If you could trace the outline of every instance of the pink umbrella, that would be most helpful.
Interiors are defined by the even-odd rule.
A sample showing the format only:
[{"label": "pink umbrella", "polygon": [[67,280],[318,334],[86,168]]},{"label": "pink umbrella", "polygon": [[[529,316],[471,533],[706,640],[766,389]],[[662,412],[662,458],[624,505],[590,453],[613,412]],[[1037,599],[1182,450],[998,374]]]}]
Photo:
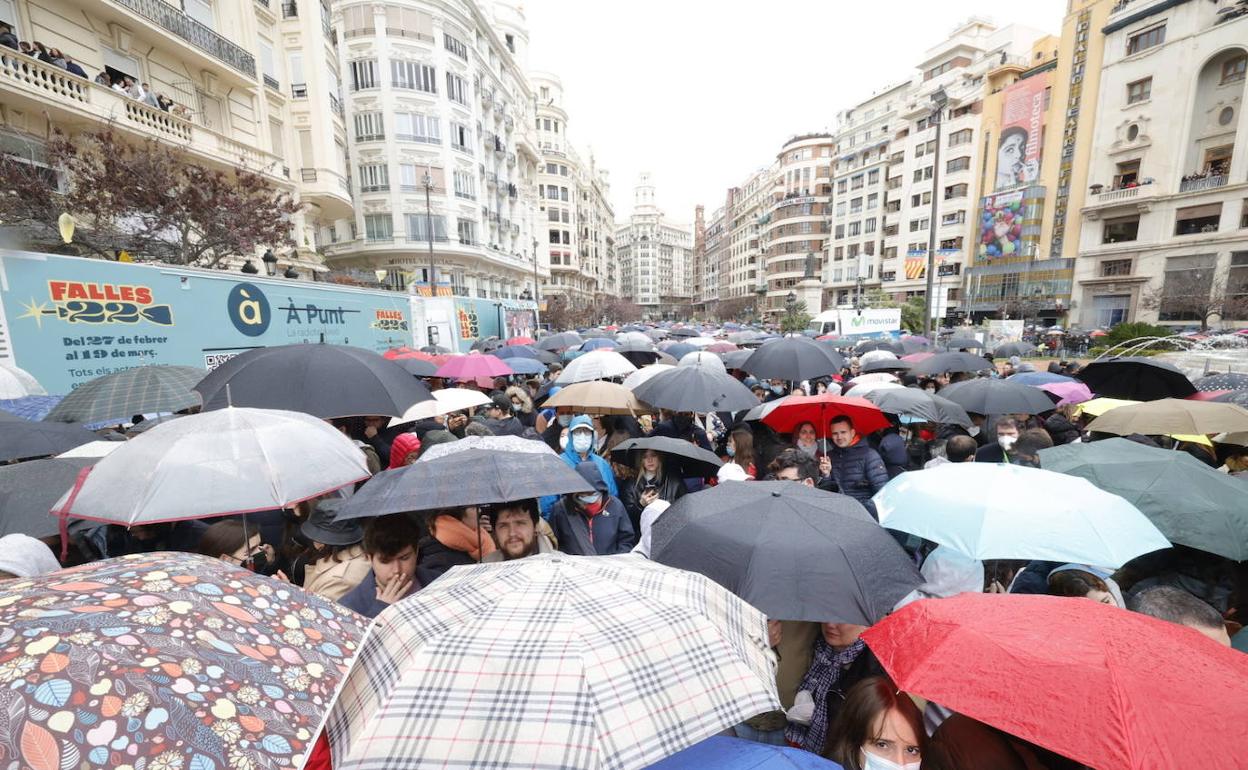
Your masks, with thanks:
[{"label": "pink umbrella", "polygon": [[1199,391],[1187,397],[1188,400],[1209,401],[1216,401],[1221,396],[1234,391],[1228,390],[1215,390],[1213,391]]},{"label": "pink umbrella", "polygon": [[705,350],[712,353],[721,353],[732,352],[738,350],[737,345],[729,342],[718,342],[706,347]]},{"label": "pink umbrella", "polygon": [[505,362],[492,355],[474,352],[461,356],[453,357],[438,368],[435,376],[448,379],[463,380],[511,375],[513,371]]},{"label": "pink umbrella", "polygon": [[1042,390],[1059,398],[1057,405],[1076,404],[1091,400],[1094,396],[1088,387],[1083,382],[1074,381],[1070,382],[1057,382],[1047,383],[1037,386]]},{"label": "pink umbrella", "polygon": [[912,363],[917,363],[925,360],[935,355],[933,352],[921,352],[902,356],[900,360]]},{"label": "pink umbrella", "polygon": [[530,345],[535,344],[535,340],[529,337],[519,336],[521,337],[512,337],[506,341],[506,345],[510,346],[525,345]]}]

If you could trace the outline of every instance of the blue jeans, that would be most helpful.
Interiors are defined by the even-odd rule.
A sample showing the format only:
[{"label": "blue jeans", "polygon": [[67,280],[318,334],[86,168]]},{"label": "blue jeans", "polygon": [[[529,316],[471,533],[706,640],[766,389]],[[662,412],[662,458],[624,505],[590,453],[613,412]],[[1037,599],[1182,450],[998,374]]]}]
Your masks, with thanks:
[{"label": "blue jeans", "polygon": [[783,728],[775,730],[765,731],[757,730],[744,723],[739,723],[732,728],[738,738],[769,745],[788,746]]}]

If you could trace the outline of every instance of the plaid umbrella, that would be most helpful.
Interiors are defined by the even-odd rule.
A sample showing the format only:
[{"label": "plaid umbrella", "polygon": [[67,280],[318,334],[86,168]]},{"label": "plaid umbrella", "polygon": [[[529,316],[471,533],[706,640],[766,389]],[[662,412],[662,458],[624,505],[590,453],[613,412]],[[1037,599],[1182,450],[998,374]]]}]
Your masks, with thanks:
[{"label": "plaid umbrella", "polygon": [[229,768],[296,769],[365,631],[365,620],[334,603],[216,559],[184,553],[154,553],[97,562],[34,579],[0,582],[0,716],[5,728],[0,737],[6,761],[31,770],[128,766],[150,770],[225,770]]},{"label": "plaid umbrella", "polygon": [[20,398],[0,400],[0,409],[27,420],[34,421],[40,421],[62,400],[62,396],[43,396],[28,396]]},{"label": "plaid umbrella", "polygon": [[90,423],[102,421],[128,422],[132,416],[147,413],[174,412],[200,405],[202,397],[192,388],[205,377],[205,371],[197,367],[149,365],[120,371],[97,378],[81,385],[68,394],[44,418],[49,421],[76,423]]},{"label": "plaid umbrella", "polygon": [[335,770],[429,767],[509,767],[625,770],[643,768],[758,713],[780,708],[774,686],[774,664],[763,615],[701,576],[667,568],[636,556],[576,557],[552,553],[491,565],[460,567],[379,615],[330,713],[326,726]]}]

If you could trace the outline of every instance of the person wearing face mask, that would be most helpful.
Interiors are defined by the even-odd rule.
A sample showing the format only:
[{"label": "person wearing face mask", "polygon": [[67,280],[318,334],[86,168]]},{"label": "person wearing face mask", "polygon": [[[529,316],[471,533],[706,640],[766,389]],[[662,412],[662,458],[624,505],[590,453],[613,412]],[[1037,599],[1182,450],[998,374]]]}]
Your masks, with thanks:
[{"label": "person wearing face mask", "polygon": [[1012,417],[1002,416],[997,419],[995,425],[996,442],[982,446],[976,453],[976,462],[991,463],[1008,463],[1012,460],[1014,446],[1019,436],[1019,429],[1018,424]]},{"label": "person wearing face mask", "polygon": [[[560,454],[565,463],[574,470],[581,462],[591,462],[596,466],[612,497],[618,497],[619,493],[617,483],[609,462],[595,451],[597,438],[592,419],[586,415],[569,416],[566,445],[561,445]],[[552,509],[559,497],[551,495],[540,498],[539,506],[542,517],[550,520]],[[559,414],[560,419],[566,415]],[[555,435],[557,442],[559,434]]]},{"label": "person wearing face mask", "polygon": [[837,762],[846,770],[919,770],[926,737],[921,715],[915,703],[886,676],[871,676],[859,682],[849,690],[833,724],[829,726],[826,757]]},{"label": "person wearing face mask", "polygon": [[607,555],[627,553],[637,544],[637,536],[623,504],[611,493],[598,465],[591,461],[584,461],[575,466],[576,471],[593,488],[592,492],[566,495],[553,505],[550,514],[550,523],[561,551],[571,555]]},{"label": "person wearing face mask", "polygon": [[734,464],[741,468],[744,474],[751,479],[757,478],[757,471],[754,459],[755,454],[753,436],[752,432],[746,427],[739,427],[732,430],[725,444],[725,450],[728,460],[725,464]]},{"label": "person wearing face mask", "polygon": [[247,528],[241,519],[225,519],[212,524],[203,532],[199,544],[199,553],[251,570],[259,574],[278,574],[272,546],[263,544],[260,531],[255,528]]},{"label": "person wearing face mask", "polygon": [[672,504],[686,493],[681,477],[668,472],[662,455],[655,450],[647,449],[638,454],[634,478],[624,486],[621,498],[635,531],[640,531],[641,514],[646,507],[656,500],[664,500]]}]

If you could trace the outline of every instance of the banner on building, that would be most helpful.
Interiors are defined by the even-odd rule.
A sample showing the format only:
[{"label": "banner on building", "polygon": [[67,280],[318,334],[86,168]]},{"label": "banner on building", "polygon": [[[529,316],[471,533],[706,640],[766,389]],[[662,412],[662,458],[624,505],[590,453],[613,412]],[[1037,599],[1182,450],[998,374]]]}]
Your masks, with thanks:
[{"label": "banner on building", "polygon": [[1049,73],[1043,73],[1017,81],[1006,89],[1003,96],[1001,131],[998,141],[995,190],[1001,191],[1038,183],[1039,179],[1047,89],[1049,85]]},{"label": "banner on building", "polygon": [[989,259],[1005,256],[1021,255],[1023,250],[1024,190],[986,196],[982,202],[979,229],[979,242],[977,254],[980,258]]},{"label": "banner on building", "polygon": [[926,268],[927,260],[925,256],[921,258],[907,259],[906,258],[904,268],[907,280],[911,280],[922,279],[926,277]]}]

